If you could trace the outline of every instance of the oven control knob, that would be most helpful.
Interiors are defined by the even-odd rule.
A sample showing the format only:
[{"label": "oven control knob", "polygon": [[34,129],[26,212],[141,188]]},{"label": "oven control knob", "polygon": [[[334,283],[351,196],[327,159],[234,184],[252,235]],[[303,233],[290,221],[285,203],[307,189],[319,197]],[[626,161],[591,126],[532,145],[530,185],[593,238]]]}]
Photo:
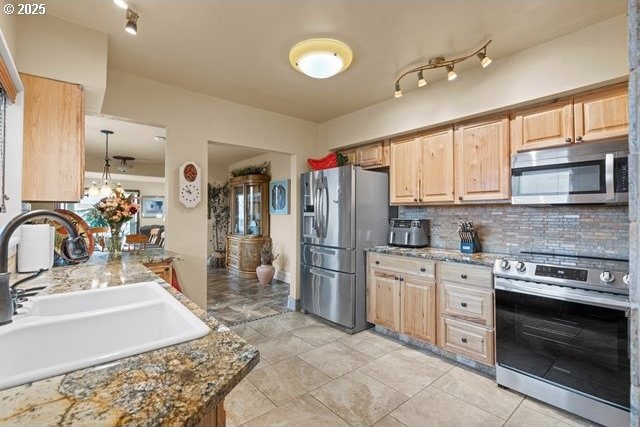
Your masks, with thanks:
[{"label": "oven control knob", "polygon": [[600,275],[600,280],[605,283],[611,283],[615,281],[615,277],[611,272],[607,271],[603,271]]},{"label": "oven control knob", "polygon": [[525,272],[526,270],[526,266],[524,262],[518,261],[520,262],[517,262],[515,267],[518,272]]},{"label": "oven control knob", "polygon": [[622,281],[623,279],[623,283],[625,286],[629,286],[630,279],[629,274],[629,273],[628,273],[624,275]]},{"label": "oven control knob", "polygon": [[505,270],[509,270],[510,268],[510,262],[508,260],[504,259],[503,259],[500,264],[501,269]]}]

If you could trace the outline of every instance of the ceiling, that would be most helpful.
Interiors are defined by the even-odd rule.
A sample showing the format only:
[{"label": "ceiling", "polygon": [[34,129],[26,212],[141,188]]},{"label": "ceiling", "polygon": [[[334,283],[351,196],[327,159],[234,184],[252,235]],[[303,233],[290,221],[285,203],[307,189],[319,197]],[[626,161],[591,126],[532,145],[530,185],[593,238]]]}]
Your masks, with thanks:
[{"label": "ceiling", "polygon": [[164,164],[164,155],[165,147],[163,142],[154,141],[155,136],[167,137],[165,129],[121,120],[108,117],[86,115],[85,120],[85,156],[104,158],[105,152],[105,135],[99,131],[103,129],[111,130],[115,133],[109,136],[109,153],[110,157],[117,155],[134,157],[136,162]]},{"label": "ceiling", "polygon": [[[344,114],[392,98],[394,80],[403,70],[436,56],[452,57],[472,51],[491,38],[488,54],[495,59],[533,46],[625,12],[626,0],[322,0],[131,0],[131,6],[140,14],[138,36],[131,36],[124,31],[125,13],[109,0],[48,0],[47,13],[109,34],[108,66],[114,69],[199,92],[320,123]],[[288,60],[288,51],[297,41],[316,36],[336,38],[350,44],[355,54],[351,68],[334,78],[318,80],[307,77],[292,69]],[[465,68],[480,66],[471,59],[458,68],[461,79]],[[428,72],[427,79],[444,78],[445,72],[439,70]]]},{"label": "ceiling", "polygon": [[211,163],[227,166],[231,164],[263,154],[269,151],[233,145],[229,145],[220,143],[209,142],[208,147],[208,158],[210,165]]}]

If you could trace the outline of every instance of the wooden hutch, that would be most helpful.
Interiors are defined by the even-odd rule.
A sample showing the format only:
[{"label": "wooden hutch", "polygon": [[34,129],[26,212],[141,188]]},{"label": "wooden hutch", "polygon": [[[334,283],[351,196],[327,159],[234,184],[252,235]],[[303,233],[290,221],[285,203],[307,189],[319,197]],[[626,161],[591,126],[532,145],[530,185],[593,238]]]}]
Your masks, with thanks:
[{"label": "wooden hutch", "polygon": [[231,193],[230,197],[231,209],[231,232],[226,238],[226,264],[229,272],[236,273],[243,277],[255,277],[256,269],[261,263],[260,256],[262,247],[265,242],[271,240],[269,236],[269,176],[255,174],[236,177],[230,179]]}]

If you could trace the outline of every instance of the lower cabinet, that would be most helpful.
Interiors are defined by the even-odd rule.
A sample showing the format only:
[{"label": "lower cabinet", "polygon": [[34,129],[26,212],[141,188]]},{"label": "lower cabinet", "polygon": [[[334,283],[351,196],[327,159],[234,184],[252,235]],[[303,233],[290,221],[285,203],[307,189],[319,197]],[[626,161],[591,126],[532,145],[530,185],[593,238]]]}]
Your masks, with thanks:
[{"label": "lower cabinet", "polygon": [[401,319],[400,332],[418,339],[435,344],[436,342],[436,298],[435,291],[436,287],[435,283],[418,279],[408,275],[403,277],[401,284]]},{"label": "lower cabinet", "polygon": [[150,263],[144,264],[149,270],[158,276],[166,282],[170,284],[177,290],[181,292],[181,288],[171,261],[164,261],[162,262]]},{"label": "lower cabinet", "polygon": [[494,335],[493,330],[494,316],[493,279],[491,269],[487,267],[408,257],[368,253],[367,300],[367,320],[372,323],[440,347],[453,353],[460,354],[488,365],[494,365]]}]

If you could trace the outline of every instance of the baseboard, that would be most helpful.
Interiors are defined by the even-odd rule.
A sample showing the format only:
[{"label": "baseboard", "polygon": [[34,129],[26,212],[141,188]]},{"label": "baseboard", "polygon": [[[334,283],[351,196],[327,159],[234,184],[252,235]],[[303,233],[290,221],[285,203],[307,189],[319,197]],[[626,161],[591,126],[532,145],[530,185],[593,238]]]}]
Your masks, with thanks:
[{"label": "baseboard", "polygon": [[299,299],[295,299],[289,296],[288,298],[287,307],[289,310],[296,311],[300,311],[300,301]]},{"label": "baseboard", "polygon": [[282,270],[277,270],[275,273],[274,278],[285,283],[290,284],[291,282],[290,283],[291,276],[289,272]]}]

